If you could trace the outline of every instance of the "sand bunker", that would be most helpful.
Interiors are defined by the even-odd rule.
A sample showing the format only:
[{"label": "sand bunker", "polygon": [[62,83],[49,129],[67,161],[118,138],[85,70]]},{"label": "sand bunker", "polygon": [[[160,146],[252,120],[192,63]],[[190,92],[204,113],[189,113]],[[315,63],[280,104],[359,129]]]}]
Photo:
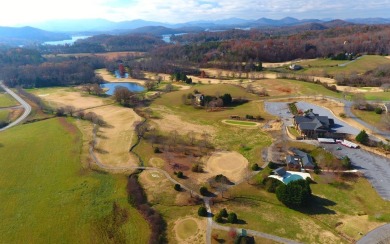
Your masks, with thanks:
[{"label": "sand bunker", "polygon": [[236,182],[244,178],[249,164],[248,160],[243,156],[237,152],[217,152],[212,155],[208,160],[206,164],[205,171],[210,174],[215,175],[222,174],[229,178],[230,181]]}]

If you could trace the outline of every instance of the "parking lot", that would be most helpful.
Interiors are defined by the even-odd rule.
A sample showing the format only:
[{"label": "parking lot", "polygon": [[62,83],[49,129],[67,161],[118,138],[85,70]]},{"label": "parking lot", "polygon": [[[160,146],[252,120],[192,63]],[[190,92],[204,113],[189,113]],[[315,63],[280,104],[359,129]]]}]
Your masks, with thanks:
[{"label": "parking lot", "polygon": [[[304,142],[321,146],[339,158],[346,156],[350,158],[354,167],[364,174],[364,175],[371,183],[374,187],[383,199],[390,200],[390,158],[386,158],[364,150],[362,149],[353,149],[337,144],[320,144],[314,140]],[[297,102],[297,108],[302,110],[313,109],[313,112],[318,114],[327,116],[334,119],[336,126],[335,130],[339,132],[357,135],[360,131],[338,119],[328,110],[319,106],[304,102]],[[286,102],[265,102],[265,109],[272,114],[281,117],[286,125],[292,125],[292,114],[290,113]],[[336,149],[341,146],[341,151]]]},{"label": "parking lot", "polygon": [[[390,159],[375,154],[361,149],[351,149],[347,147],[337,144],[320,144],[320,146],[324,148],[335,156],[340,158],[346,156],[350,158],[352,163],[354,167],[364,174],[365,177],[370,181],[373,186],[381,196],[383,198],[390,201]],[[341,146],[341,151],[336,149]]]}]

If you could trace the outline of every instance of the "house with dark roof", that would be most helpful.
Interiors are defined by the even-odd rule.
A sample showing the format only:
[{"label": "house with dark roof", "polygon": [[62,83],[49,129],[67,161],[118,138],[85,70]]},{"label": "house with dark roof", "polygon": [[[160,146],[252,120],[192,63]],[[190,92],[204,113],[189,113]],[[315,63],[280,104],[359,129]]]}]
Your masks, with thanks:
[{"label": "house with dark roof", "polygon": [[312,112],[313,111],[309,111],[302,115],[298,115],[294,117],[294,124],[296,128],[301,134],[303,136],[309,138],[327,137],[331,131],[331,128],[334,124],[334,120],[330,119],[326,116],[319,116],[319,115]]},{"label": "house with dark roof", "polygon": [[286,162],[288,167],[290,168],[299,169],[303,168],[304,169],[314,169],[315,165],[311,156],[308,154],[295,148],[291,148],[289,151],[289,155],[286,158]]},{"label": "house with dark roof", "polygon": [[273,172],[277,175],[281,177],[283,177],[286,173],[286,169],[284,167],[280,167],[276,169],[273,171]]}]

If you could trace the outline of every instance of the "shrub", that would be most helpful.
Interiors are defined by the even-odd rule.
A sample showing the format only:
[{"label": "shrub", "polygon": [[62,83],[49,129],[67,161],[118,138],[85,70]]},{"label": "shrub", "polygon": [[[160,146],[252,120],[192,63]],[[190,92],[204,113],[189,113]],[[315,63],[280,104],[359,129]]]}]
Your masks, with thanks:
[{"label": "shrub", "polygon": [[379,107],[376,107],[374,111],[375,111],[376,114],[382,114],[383,113],[383,109]]},{"label": "shrub", "polygon": [[223,221],[223,219],[220,213],[219,213],[215,215],[214,218],[215,222],[220,223],[224,222]]},{"label": "shrub", "polygon": [[202,207],[199,207],[198,211],[198,215],[203,217],[207,217],[208,213],[206,208],[204,206],[200,206]]},{"label": "shrub", "polygon": [[342,118],[346,118],[346,114],[344,113],[339,113],[339,116]]},{"label": "shrub", "polygon": [[257,163],[256,163],[252,165],[251,168],[253,171],[259,171],[260,169],[260,168]]},{"label": "shrub", "polygon": [[180,191],[181,189],[181,188],[180,184],[176,184],[175,183],[174,188],[176,191]]},{"label": "shrub", "polygon": [[224,208],[222,209],[221,209],[219,213],[221,216],[222,217],[226,218],[227,216],[228,218],[228,213],[226,209]]},{"label": "shrub", "polygon": [[183,172],[182,171],[178,171],[180,172],[176,172],[178,173],[176,174],[178,178],[183,178],[184,176]]},{"label": "shrub", "polygon": [[200,194],[204,196],[208,194],[209,192],[207,188],[208,187],[203,186],[201,187],[200,188]]},{"label": "shrub", "polygon": [[161,149],[160,151],[159,147],[155,147],[154,149],[154,153],[161,153]]},{"label": "shrub", "polygon": [[341,162],[343,167],[349,170],[350,169],[352,169],[352,163],[349,157],[347,156],[343,157],[343,158]]},{"label": "shrub", "polygon": [[228,214],[227,222],[228,221],[230,223],[234,224],[238,222],[238,219],[236,213],[232,213],[234,212]]},{"label": "shrub", "polygon": [[367,144],[369,140],[369,139],[368,135],[365,130],[363,130],[356,136],[355,140],[356,138],[356,141],[360,142],[358,143]]},{"label": "shrub", "polygon": [[194,172],[201,173],[203,172],[203,166],[201,164],[197,163],[193,165],[191,169],[193,173]]}]

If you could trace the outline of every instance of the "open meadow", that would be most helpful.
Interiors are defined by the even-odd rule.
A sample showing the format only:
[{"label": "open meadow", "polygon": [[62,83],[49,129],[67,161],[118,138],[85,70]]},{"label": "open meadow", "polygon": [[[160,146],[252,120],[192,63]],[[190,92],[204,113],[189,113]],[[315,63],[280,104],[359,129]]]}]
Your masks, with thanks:
[{"label": "open meadow", "polygon": [[[323,76],[325,74],[336,75],[334,74],[341,73],[350,74],[354,72],[358,74],[362,74],[366,72],[374,69],[380,66],[386,64],[390,64],[390,60],[384,56],[372,55],[365,55],[360,58],[352,62],[345,60],[341,62],[332,60],[320,60],[310,61],[299,63],[305,68],[298,73],[303,73],[311,75],[319,76]],[[346,64],[340,67],[339,64]]]},{"label": "open meadow", "polygon": [[[91,170],[82,166],[80,158],[83,138],[78,128],[65,118],[54,118],[48,120],[22,125],[1,133],[0,146],[0,197],[2,201],[0,208],[0,243],[40,243],[44,242],[65,243],[106,243],[110,242],[147,243],[150,233],[148,224],[137,211],[128,204],[126,188],[127,178],[123,175],[113,175]],[[114,203],[127,214],[120,222],[116,221],[118,212],[113,210]]]}]

